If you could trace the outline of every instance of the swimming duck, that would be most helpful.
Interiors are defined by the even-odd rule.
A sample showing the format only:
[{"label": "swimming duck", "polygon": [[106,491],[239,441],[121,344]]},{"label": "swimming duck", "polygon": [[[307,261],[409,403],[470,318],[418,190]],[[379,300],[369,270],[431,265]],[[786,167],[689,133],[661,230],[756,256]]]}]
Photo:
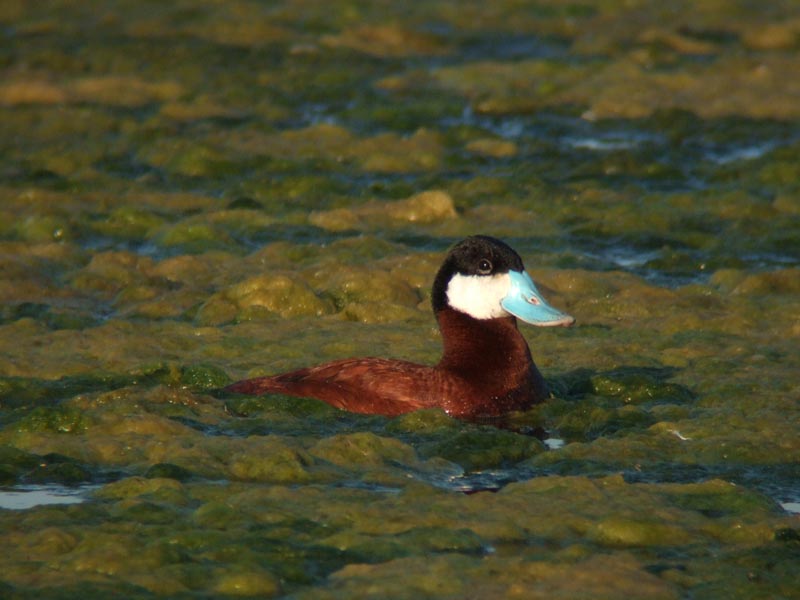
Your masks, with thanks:
[{"label": "swimming duck", "polygon": [[543,378],[534,363],[528,346],[517,326],[517,318],[534,326],[571,326],[575,319],[555,309],[546,302],[525,270],[520,256],[504,242],[488,236],[476,235],[464,239],[449,251],[434,280],[432,291],[432,305],[443,339],[443,355],[436,366],[425,366],[405,361],[371,357],[339,360],[282,374],[239,381],[226,387],[226,391],[251,395],[275,393],[298,397],[313,397],[338,408],[353,412],[393,416],[421,409],[440,408],[455,417],[466,419],[499,416],[514,410],[522,410],[544,400],[548,393]]}]

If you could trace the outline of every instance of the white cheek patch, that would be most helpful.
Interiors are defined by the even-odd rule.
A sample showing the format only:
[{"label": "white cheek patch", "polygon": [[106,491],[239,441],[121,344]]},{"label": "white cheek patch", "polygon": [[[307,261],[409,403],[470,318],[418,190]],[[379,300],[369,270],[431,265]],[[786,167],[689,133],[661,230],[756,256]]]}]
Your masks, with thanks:
[{"label": "white cheek patch", "polygon": [[447,299],[450,306],[477,319],[489,319],[508,316],[508,312],[502,307],[501,302],[509,292],[511,282],[508,273],[487,276],[455,274],[450,280],[446,292]]}]

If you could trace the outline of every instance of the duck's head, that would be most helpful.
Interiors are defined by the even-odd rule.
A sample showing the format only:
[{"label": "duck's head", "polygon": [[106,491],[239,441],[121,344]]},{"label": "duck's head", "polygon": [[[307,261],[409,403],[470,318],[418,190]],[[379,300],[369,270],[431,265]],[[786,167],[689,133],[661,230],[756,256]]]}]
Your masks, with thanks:
[{"label": "duck's head", "polygon": [[432,293],[432,303],[435,314],[448,307],[478,319],[483,320],[513,316],[535,326],[570,326],[575,322],[574,318],[550,306],[542,296],[526,271],[519,255],[505,243],[489,236],[478,235],[466,238],[450,250],[434,281]]}]

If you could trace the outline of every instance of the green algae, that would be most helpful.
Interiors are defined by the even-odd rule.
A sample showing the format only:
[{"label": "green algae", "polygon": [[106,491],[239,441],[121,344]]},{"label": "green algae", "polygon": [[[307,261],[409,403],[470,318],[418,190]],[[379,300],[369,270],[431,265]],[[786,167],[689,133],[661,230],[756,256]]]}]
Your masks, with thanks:
[{"label": "green algae", "polygon": [[231,381],[228,375],[218,367],[211,365],[203,364],[205,365],[188,365],[181,368],[180,377],[180,382],[184,385],[194,390],[208,390],[223,387]]},{"label": "green algae", "polygon": [[684,387],[677,384],[660,381],[643,370],[637,370],[631,369],[630,372],[620,371],[595,375],[590,378],[592,392],[600,396],[618,398],[626,404],[659,403],[681,404],[691,401],[693,397],[690,391]]},{"label": "green algae", "polygon": [[144,475],[146,478],[168,478],[182,481],[191,478],[191,473],[188,469],[169,463],[156,463],[148,468]]},{"label": "green algae", "polygon": [[70,407],[59,407],[50,408],[40,407],[33,410],[24,418],[16,423],[18,431],[25,432],[48,431],[63,433],[77,433],[89,427],[86,417],[79,411]]},{"label": "green algae", "polygon": [[4,445],[0,447],[0,485],[7,485],[17,483],[22,477],[40,464],[40,460],[38,456],[21,450],[12,446]]},{"label": "green algae", "polygon": [[241,282],[210,298],[198,311],[197,318],[201,324],[217,325],[227,322],[235,318],[239,320],[250,320],[274,314],[285,317],[309,315],[319,316],[333,312],[332,305],[316,295],[313,290],[299,281],[294,281],[289,276],[271,275],[258,275]]},{"label": "green algae", "polygon": [[426,225],[456,218],[457,214],[451,197],[446,193],[436,189],[418,194],[404,200],[389,202],[377,202],[363,205],[354,210],[348,209],[337,209],[319,212],[312,212],[308,219],[311,223],[325,229],[334,231],[359,230],[369,229],[376,226],[390,227],[394,224],[405,224]]},{"label": "green algae", "polygon": [[[795,592],[798,518],[782,509],[797,502],[798,293],[798,12],[790,2],[764,7],[704,1],[664,9],[657,3],[606,2],[584,5],[565,0],[543,4],[422,2],[340,6],[322,2],[107,4],[101,12],[65,2],[1,4],[0,115],[0,480],[3,486],[57,485],[84,498],[83,504],[0,512],[4,540],[19,551],[0,558],[0,593],[14,597],[464,597],[791,597]],[[543,404],[494,424],[463,423],[435,410],[389,418],[347,414],[313,399],[231,397],[217,390],[236,378],[274,373],[347,356],[393,356],[433,365],[441,346],[429,306],[430,284],[447,246],[478,231],[500,236],[517,248],[548,299],[579,318],[573,330],[522,330],[553,395]]]},{"label": "green algae", "polygon": [[[389,590],[395,589],[391,579],[379,574],[394,564],[415,565],[417,560],[436,561],[436,568],[413,567],[415,578],[404,582],[407,590],[434,584],[442,570],[457,569],[467,581],[454,578],[455,591],[488,584],[484,568],[517,575],[492,581],[498,590],[508,590],[523,572],[566,584],[563,571],[578,568],[600,586],[623,586],[616,563],[640,584],[642,576],[662,598],[680,595],[681,583],[645,574],[654,560],[663,565],[658,571],[690,569],[694,576],[711,567],[716,578],[742,560],[754,560],[756,553],[774,547],[774,530],[756,525],[770,512],[769,505],[724,482],[679,486],[625,484],[621,479],[549,478],[512,486],[499,494],[460,496],[426,487],[408,488],[403,498],[361,490],[265,488],[233,486],[227,490],[205,484],[182,485],[168,480],[135,480],[126,485],[112,484],[99,497],[117,501],[106,508],[115,518],[90,540],[74,524],[60,523],[56,512],[47,511],[39,517],[59,530],[57,552],[59,564],[114,567],[116,576],[127,582],[139,579],[145,569],[155,568],[164,577],[146,582],[148,587],[181,584],[194,588],[209,584],[207,576],[172,570],[170,566],[204,559],[213,573],[245,570],[255,564],[282,578],[285,586],[307,585],[332,573],[331,585],[360,586],[358,574],[378,574]],[[749,498],[749,504],[727,514],[705,515],[698,511],[713,496]],[[737,549],[720,563],[704,544],[714,543],[732,527],[739,529]],[[169,511],[164,492],[182,490],[191,502],[203,502],[196,511]],[[172,519],[174,531],[171,545],[144,544],[143,531],[163,529],[165,519]],[[599,545],[608,559],[593,567],[593,555],[574,551],[585,530],[584,548]],[[592,524],[592,515],[602,515],[615,506],[627,516]],[[41,547],[43,536],[13,532],[29,548]],[[543,551],[543,539],[564,549],[562,559]],[[659,557],[657,547],[682,548],[682,559],[669,553]],[[289,530],[293,533],[291,546],[279,550],[276,544]],[[649,512],[661,521],[648,528],[640,513]],[[630,551],[643,546],[655,548],[637,560]],[[124,549],[125,539],[143,554],[135,558]],[[223,567],[234,555],[239,554],[240,566]],[[364,497],[372,498],[372,504],[354,512]],[[129,518],[139,526],[126,534],[125,523]],[[99,562],[98,550],[109,552],[106,562]],[[785,563],[791,556],[776,554],[777,564]],[[489,543],[501,551],[485,556]],[[608,554],[608,549],[622,548],[628,551]],[[571,509],[564,509],[565,498],[571,498]],[[514,553],[504,550],[511,543]],[[778,579],[768,589],[781,585]],[[248,533],[255,522],[259,528]]]},{"label": "green algae", "polygon": [[507,432],[488,429],[482,430],[464,431],[421,445],[422,454],[441,457],[461,465],[466,471],[480,471],[510,465],[532,456],[542,450],[543,446],[534,438]]}]

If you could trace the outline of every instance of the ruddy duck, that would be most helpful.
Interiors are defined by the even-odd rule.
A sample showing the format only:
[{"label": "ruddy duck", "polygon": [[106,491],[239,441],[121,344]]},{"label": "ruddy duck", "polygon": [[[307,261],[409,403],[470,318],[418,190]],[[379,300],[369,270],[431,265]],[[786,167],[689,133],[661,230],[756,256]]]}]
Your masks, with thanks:
[{"label": "ruddy duck", "polygon": [[536,326],[571,326],[575,319],[555,309],[546,302],[525,270],[520,256],[504,242],[488,236],[479,235],[466,238],[451,249],[435,277],[432,292],[432,305],[443,339],[443,356],[436,366],[425,366],[405,361],[371,357],[339,360],[282,374],[239,381],[227,387],[225,391],[253,395],[276,393],[299,397],[313,397],[338,408],[354,412],[393,416],[421,409],[440,408],[456,418],[473,418],[499,416],[514,410],[522,410],[544,400],[547,394],[545,382],[533,361],[527,344],[517,327],[517,318]]}]

